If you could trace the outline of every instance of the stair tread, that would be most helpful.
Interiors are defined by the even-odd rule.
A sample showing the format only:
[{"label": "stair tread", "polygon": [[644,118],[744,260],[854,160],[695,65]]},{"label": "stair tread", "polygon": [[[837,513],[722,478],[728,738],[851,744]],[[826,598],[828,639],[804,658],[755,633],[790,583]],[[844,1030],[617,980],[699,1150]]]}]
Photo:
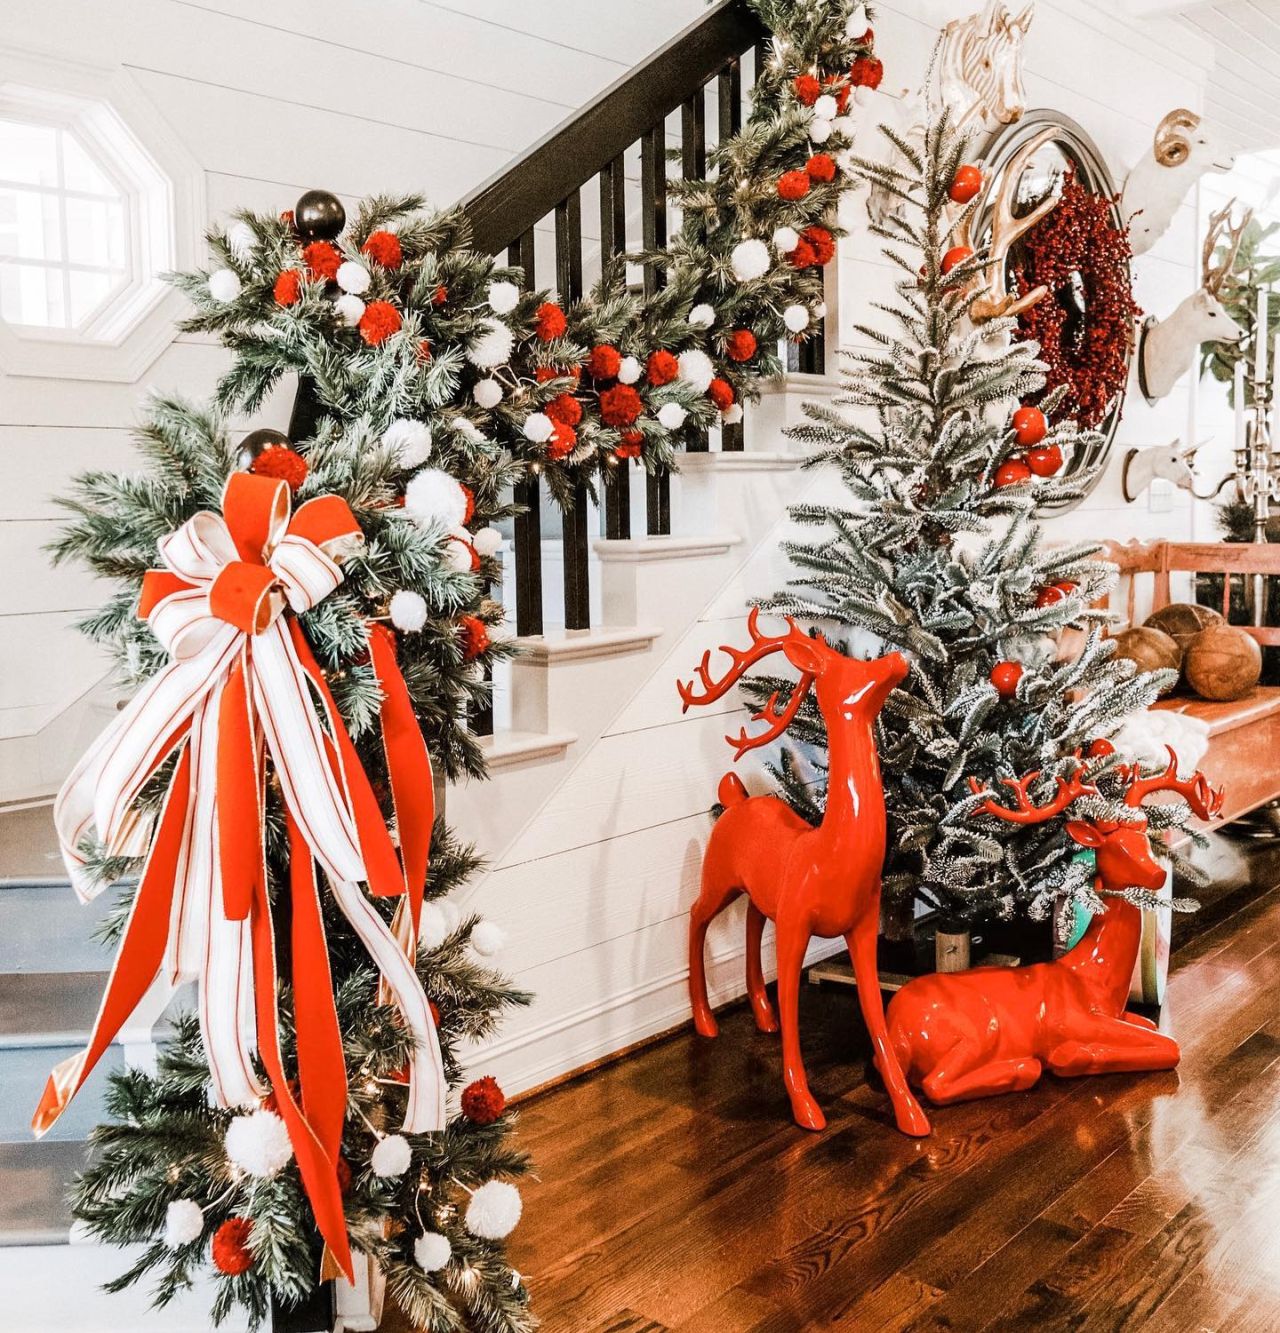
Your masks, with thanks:
[{"label": "stair tread", "polygon": [[658,627],[602,625],[583,630],[552,630],[538,636],[523,636],[513,640],[522,650],[523,660],[543,665],[612,655],[630,650],[646,648],[663,633]]},{"label": "stair tread", "polygon": [[65,872],[59,852],[53,823],[51,803],[42,802],[20,807],[7,807],[0,811],[0,881],[11,879],[26,881],[65,880]]},{"label": "stair tread", "polygon": [[0,974],[0,1046],[50,1044],[61,1039],[84,1038],[97,1012],[108,973],[93,972],[29,972]]},{"label": "stair tread", "polygon": [[698,556],[719,554],[741,543],[743,537],[731,532],[694,535],[674,535],[619,539],[600,538],[593,541],[593,549],[602,561],[616,560],[621,561],[662,560],[680,557],[693,558]]},{"label": "stair tread", "polygon": [[524,730],[498,729],[492,735],[480,738],[480,744],[490,769],[542,757],[553,757],[561,753],[578,740],[576,733],[568,732],[536,732]]},{"label": "stair tread", "polygon": [[73,1219],[65,1197],[67,1187],[75,1173],[84,1167],[88,1154],[88,1145],[82,1141],[43,1140],[16,1144],[0,1143],[0,1177],[6,1184],[0,1192],[0,1246],[68,1243]]}]

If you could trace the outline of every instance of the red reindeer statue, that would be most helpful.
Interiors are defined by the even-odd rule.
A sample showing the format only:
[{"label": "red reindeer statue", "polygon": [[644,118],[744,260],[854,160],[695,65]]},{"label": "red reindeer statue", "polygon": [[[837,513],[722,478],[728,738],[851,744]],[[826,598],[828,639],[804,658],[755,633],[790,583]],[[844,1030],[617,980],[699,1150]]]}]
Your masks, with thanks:
[{"label": "red reindeer statue", "polygon": [[[1143,930],[1141,909],[1121,897],[1110,897],[1106,911],[1095,916],[1078,944],[1056,961],[1021,967],[982,967],[958,973],[920,977],[905,985],[888,1006],[890,1040],[901,1066],[932,1102],[942,1104],[1026,1089],[1037,1083],[1045,1066],[1060,1076],[1170,1069],[1179,1063],[1179,1045],[1144,1017],[1124,1012]],[[1200,819],[1210,819],[1221,809],[1222,791],[1212,789],[1202,773],[1182,782],[1177,777],[1177,757],[1170,748],[1170,763],[1164,774],[1143,780],[1135,768],[1122,771],[1128,783],[1124,802],[1135,814],[1122,822],[1074,818],[1065,825],[1070,837],[1096,853],[1096,889],[1112,893],[1132,886],[1156,892],[1164,884],[1165,870],[1152,856],[1146,819],[1138,809],[1147,796],[1166,791],[1182,795]],[[1059,779],[1057,794],[1046,804],[1036,807],[1027,792],[1037,773],[1005,781],[1017,795],[1015,809],[988,799],[974,811],[1021,825],[1040,824],[1062,813],[1078,796],[1097,793],[1076,771],[1069,779]],[[986,794],[972,778],[971,790]]]},{"label": "red reindeer statue", "polygon": [[705,1037],[715,1037],[718,1028],[708,1002],[704,969],[705,936],[711,920],[738,895],[748,894],[746,965],[748,989],[757,1027],[766,1033],[779,1030],[763,979],[760,949],[765,918],[775,921],[784,1077],[796,1122],[806,1129],[822,1130],[826,1119],[809,1091],[799,1042],[798,1007],[801,967],[811,936],[844,936],[852,959],[861,1008],[900,1129],[915,1136],[929,1133],[928,1122],[906,1081],[888,1041],[876,963],[882,867],[886,848],[885,804],[872,724],[892,691],[907,676],[908,664],[896,651],[873,661],[852,660],[798,629],[789,618],[787,633],[774,637],[760,633],[756,609],[749,614],[750,647],[741,651],[725,646],[732,667],[720,681],[711,679],[708,650],[696,672],[703,692],[693,683],[678,683],[684,708],[722,698],[750,666],[778,651],[802,674],[781,712],[776,693],[752,720],[768,722],[766,732],[726,738],[736,749],[735,758],[776,738],[788,727],[813,687],[827,729],[829,762],[827,801],[823,820],[815,829],[776,796],[749,797],[739,777],[729,772],[719,784],[719,799],[726,809],[713,830],[703,860],[700,894],[692,909],[690,927],[690,992],[696,1030]]}]

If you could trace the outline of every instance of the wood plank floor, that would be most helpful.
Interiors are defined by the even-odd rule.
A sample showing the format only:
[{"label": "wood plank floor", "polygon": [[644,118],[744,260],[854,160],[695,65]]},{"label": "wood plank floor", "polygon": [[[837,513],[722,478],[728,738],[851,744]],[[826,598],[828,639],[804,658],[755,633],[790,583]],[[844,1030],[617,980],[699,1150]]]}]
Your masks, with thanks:
[{"label": "wood plank floor", "polygon": [[932,1110],[933,1137],[914,1141],[895,1132],[883,1093],[866,1079],[867,1043],[851,991],[803,989],[803,1031],[810,1081],[831,1122],[818,1136],[792,1127],[780,1077],[777,1039],[756,1033],[744,1007],[725,1012],[717,1042],[683,1034],[529,1102],[520,1111],[522,1142],[535,1156],[540,1178],[525,1186],[525,1218],[513,1239],[512,1260],[526,1275],[546,1333],[796,1333],[806,1330],[1049,1329],[1192,1331],[1280,1330],[1280,890],[1274,890],[1193,941],[1177,956],[1162,1024],[1182,1041],[1180,1071],[1064,1081],[1048,1076],[1030,1093]]}]

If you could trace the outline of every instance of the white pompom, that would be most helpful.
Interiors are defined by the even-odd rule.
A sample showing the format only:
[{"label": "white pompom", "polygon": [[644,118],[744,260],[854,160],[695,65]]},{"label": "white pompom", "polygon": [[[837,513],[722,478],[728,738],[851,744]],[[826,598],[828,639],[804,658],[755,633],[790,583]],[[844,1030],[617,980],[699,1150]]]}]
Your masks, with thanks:
[{"label": "white pompom", "polygon": [[846,22],[845,30],[848,37],[855,40],[861,38],[868,28],[868,21],[867,12],[864,4],[858,4],[850,12]]},{"label": "white pompom", "polygon": [[508,1236],[520,1220],[522,1209],[522,1201],[518,1190],[507,1182],[490,1180],[475,1190],[467,1207],[465,1218],[466,1227],[474,1235],[483,1239],[500,1240]]},{"label": "white pompom", "polygon": [[442,555],[445,565],[458,574],[473,572],[472,549],[468,533],[454,533],[446,543]]},{"label": "white pompom", "polygon": [[523,433],[526,439],[536,443],[541,443],[549,440],[554,431],[554,423],[545,413],[535,412],[528,416],[523,425]]},{"label": "white pompom", "polygon": [[741,405],[735,402],[721,413],[723,423],[727,425],[734,425],[742,421],[744,413]]},{"label": "white pompom", "polygon": [[285,1124],[280,1116],[266,1109],[260,1109],[250,1113],[237,1116],[229,1124],[225,1137],[226,1152],[231,1161],[251,1176],[267,1178],[275,1176],[293,1158],[293,1150]]},{"label": "white pompom", "polygon": [[630,385],[638,381],[643,373],[643,368],[640,361],[635,356],[626,356],[621,361],[617,377],[620,383]]},{"label": "white pompom", "polygon": [[667,402],[657,412],[657,418],[661,425],[668,430],[679,429],[684,423],[688,415],[687,410],[677,402]]},{"label": "white pompom", "polygon": [[470,939],[471,948],[478,954],[485,957],[493,956],[501,951],[505,944],[505,934],[496,923],[486,920],[481,920],[473,927]]},{"label": "white pompom", "polygon": [[370,1167],[374,1175],[384,1178],[392,1178],[401,1176],[408,1170],[412,1160],[411,1148],[406,1138],[398,1134],[384,1136],[378,1141],[371,1155]]},{"label": "white pompom", "polygon": [[421,946],[429,951],[439,948],[452,933],[447,916],[439,902],[432,901],[423,903],[420,917],[419,940]]},{"label": "white pompom", "polygon": [[426,468],[414,475],[407,484],[405,492],[405,511],[413,519],[423,525],[438,523],[450,529],[457,527],[466,519],[467,497],[458,481],[443,470],[436,468]]},{"label": "white pompom", "polygon": [[365,311],[365,303],[360,297],[346,292],[334,301],[334,309],[345,325],[352,327],[358,325]]},{"label": "white pompom", "polygon": [[715,375],[715,368],[709,356],[700,349],[692,348],[680,353],[678,357],[679,374],[681,379],[691,384],[701,392],[705,392]]},{"label": "white pompom", "polygon": [[392,623],[398,630],[410,633],[420,631],[427,621],[427,603],[420,594],[412,590],[402,589],[394,593],[389,602],[389,612]]},{"label": "white pompom", "polygon": [[827,306],[825,302],[821,302],[813,309],[813,317],[820,320],[825,318],[827,314]]},{"label": "white pompom", "polygon": [[407,418],[398,418],[390,423],[382,438],[382,443],[392,451],[400,467],[406,468],[419,466],[427,461],[432,451],[432,432],[426,423]]},{"label": "white pompom", "polygon": [[226,236],[229,248],[235,257],[243,261],[249,258],[257,244],[257,238],[252,228],[244,220],[237,220],[227,230]]},{"label": "white pompom", "polygon": [[688,317],[688,322],[692,327],[705,329],[713,326],[716,319],[716,312],[713,306],[707,303],[699,303],[692,308]]},{"label": "white pompom", "polygon": [[237,299],[241,295],[242,287],[240,278],[233,270],[224,268],[213,271],[208,278],[207,287],[210,297],[220,303],[228,303]]},{"label": "white pompom", "polygon": [[347,260],[340,265],[336,274],[336,280],[340,288],[349,293],[357,295],[361,295],[367,291],[371,282],[371,277],[368,269],[358,262],[353,260]]},{"label": "white pompom", "polygon": [[472,544],[479,555],[486,558],[495,555],[503,543],[503,536],[498,529],[492,526],[487,526],[474,533],[472,540]]},{"label": "white pompom", "polygon": [[466,353],[468,360],[481,369],[490,369],[507,363],[511,356],[514,344],[514,337],[511,330],[499,320],[490,318],[481,321],[481,329]]},{"label": "white pompom", "polygon": [[439,1232],[424,1232],[414,1243],[414,1258],[419,1267],[426,1272],[434,1272],[444,1268],[449,1263],[452,1256],[452,1248],[449,1239]]},{"label": "white pompom", "polygon": [[462,920],[462,914],[460,908],[451,898],[446,897],[437,900],[437,904],[444,917],[448,934],[452,935],[459,927]]},{"label": "white pompom", "polygon": [[865,85],[860,85],[854,91],[854,99],[859,106],[865,107],[871,103],[875,95],[875,90]]},{"label": "white pompom", "polygon": [[789,226],[784,225],[777,228],[773,233],[772,239],[775,247],[782,253],[792,253],[800,242],[800,236],[797,230]]},{"label": "white pompom", "polygon": [[489,284],[487,291],[487,300],[490,307],[498,315],[511,313],[517,306],[520,294],[517,285],[507,281],[494,281]]},{"label": "white pompom", "polygon": [[456,433],[462,436],[467,440],[474,443],[483,443],[487,442],[487,437],[466,417],[458,416],[453,419],[452,425]]},{"label": "white pompom", "polygon": [[503,389],[501,383],[492,377],[476,382],[472,392],[473,398],[477,405],[483,409],[490,410],[496,407],[503,399]]},{"label": "white pompom", "polygon": [[816,116],[809,126],[809,138],[813,144],[823,144],[830,138],[833,132],[832,121]]},{"label": "white pompom", "polygon": [[204,1226],[204,1215],[199,1205],[191,1199],[177,1199],[167,1205],[164,1232],[165,1245],[175,1249],[198,1240],[202,1234]]},{"label": "white pompom", "polygon": [[764,242],[757,239],[749,239],[741,242],[733,248],[730,259],[732,269],[738,280],[745,281],[760,277],[767,273],[771,263],[768,249]]},{"label": "white pompom", "polygon": [[790,305],[783,311],[783,321],[787,329],[793,333],[798,333],[808,328],[810,321],[810,312],[802,305]]},{"label": "white pompom", "polygon": [[814,116],[824,120],[831,121],[837,116],[839,109],[836,98],[827,93],[817,97],[813,107]]}]

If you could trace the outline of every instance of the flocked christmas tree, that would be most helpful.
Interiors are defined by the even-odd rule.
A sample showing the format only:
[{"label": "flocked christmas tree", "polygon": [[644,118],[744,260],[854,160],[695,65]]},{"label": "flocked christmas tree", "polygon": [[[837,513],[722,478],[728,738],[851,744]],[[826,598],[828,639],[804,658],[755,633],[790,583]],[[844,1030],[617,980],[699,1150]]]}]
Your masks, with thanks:
[{"label": "flocked christmas tree", "polygon": [[[1035,344],[1017,340],[1017,320],[1002,317],[975,325],[967,312],[982,286],[983,255],[956,249],[955,236],[979,201],[958,208],[950,193],[966,157],[966,141],[942,120],[929,126],[921,144],[898,141],[902,168],[862,163],[866,176],[898,198],[900,206],[877,230],[889,260],[903,271],[895,301],[879,307],[888,320],[856,328],[870,348],[847,353],[849,368],[834,407],[811,406],[797,437],[816,447],[812,463],[838,467],[849,501],[795,507],[792,519],[817,535],[787,544],[797,578],[765,606],[842,629],[854,648],[883,644],[910,654],[912,671],[881,714],[879,734],[890,829],[884,892],[902,902],[919,901],[954,920],[1005,918],[1020,910],[1044,918],[1060,898],[1100,910],[1089,863],[1057,823],[1026,828],[974,816],[971,776],[985,789],[1038,770],[1033,792],[1041,801],[1082,757],[1101,794],[1079,800],[1076,809],[1105,817],[1121,815],[1116,768],[1128,758],[1109,738],[1171,683],[1170,673],[1139,674],[1114,655],[1097,602],[1114,580],[1114,569],[1094,559],[1096,544],[1047,545],[1035,516],[1038,504],[1077,497],[1087,477],[1064,470],[1073,449],[1086,441],[1060,396],[1042,397],[1044,379]],[[822,719],[806,707],[795,735],[808,745],[782,755],[776,774],[791,805],[816,822],[824,800]],[[1186,806],[1153,809],[1153,832],[1184,821]],[[968,166],[954,193],[972,196],[972,168]]]}]

